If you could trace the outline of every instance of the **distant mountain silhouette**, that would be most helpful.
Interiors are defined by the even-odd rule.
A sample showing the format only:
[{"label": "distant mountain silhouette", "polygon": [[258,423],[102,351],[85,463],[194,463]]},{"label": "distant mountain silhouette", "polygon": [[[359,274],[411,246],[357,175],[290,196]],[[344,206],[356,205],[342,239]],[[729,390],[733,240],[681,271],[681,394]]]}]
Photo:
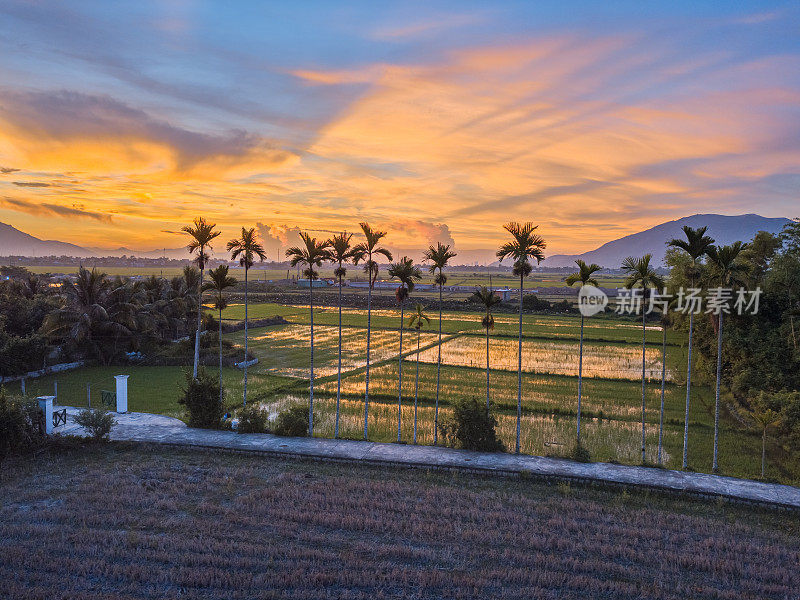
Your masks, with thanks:
[{"label": "distant mountain silhouette", "polygon": [[708,235],[714,238],[717,244],[729,244],[737,240],[750,241],[758,231],[764,230],[774,234],[779,233],[784,225],[792,221],[786,218],[768,218],[753,214],[730,216],[711,214],[697,214],[661,224],[641,232],[629,235],[606,243],[594,250],[581,254],[548,256],[541,266],[553,267],[574,266],[575,259],[581,259],[588,263],[595,263],[608,268],[618,268],[626,257],[631,256],[639,257],[647,253],[653,254],[653,263],[658,266],[663,266],[663,260],[667,249],[666,242],[673,238],[683,238],[682,226],[687,225],[694,228],[708,226]]},{"label": "distant mountain silhouette", "polygon": [[6,256],[15,255],[33,256],[33,257],[54,255],[59,256],[88,257],[93,255],[92,251],[74,244],[50,240],[43,240],[18,230],[12,226],[4,223],[0,223],[0,255]]},{"label": "distant mountain silhouette", "polygon": [[141,251],[123,247],[115,249],[110,249],[83,247],[74,244],[52,240],[43,240],[23,232],[8,224],[0,223],[0,256],[8,256],[13,255],[34,257],[51,256],[92,257],[127,256],[134,256],[148,258],[155,258],[166,257],[174,259],[190,258],[185,247],[160,249],[149,251]]}]

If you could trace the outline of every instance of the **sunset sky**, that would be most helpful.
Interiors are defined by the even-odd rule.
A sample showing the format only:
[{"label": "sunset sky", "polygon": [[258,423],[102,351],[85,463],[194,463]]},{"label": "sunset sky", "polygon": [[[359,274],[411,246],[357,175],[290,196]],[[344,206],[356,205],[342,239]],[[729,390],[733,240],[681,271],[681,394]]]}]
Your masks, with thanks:
[{"label": "sunset sky", "polygon": [[199,214],[219,223],[227,240],[241,225],[259,226],[273,258],[298,227],[321,232],[355,229],[360,219],[388,229],[392,248],[421,247],[434,240],[453,242],[465,261],[485,259],[503,238],[502,224],[511,219],[536,221],[548,243],[548,253],[579,252],[664,221],[699,212],[800,216],[800,8],[799,2],[396,2],[112,2],[47,3],[0,1],[0,220],[39,237],[98,247],[176,248],[185,242],[175,231]]}]

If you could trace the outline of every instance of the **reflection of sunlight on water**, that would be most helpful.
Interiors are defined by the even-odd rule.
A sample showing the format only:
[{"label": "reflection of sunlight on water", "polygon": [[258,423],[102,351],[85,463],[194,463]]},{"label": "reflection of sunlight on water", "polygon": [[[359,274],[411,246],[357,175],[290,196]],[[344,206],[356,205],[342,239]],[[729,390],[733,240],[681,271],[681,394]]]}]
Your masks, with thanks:
[{"label": "reflection of sunlight on water", "polygon": [[[641,423],[604,419],[583,418],[582,423],[582,440],[595,460],[615,460],[635,464],[641,461]],[[526,454],[568,456],[574,445],[576,433],[576,419],[570,416],[524,415],[521,424],[521,450]],[[397,404],[390,402],[374,402],[370,403],[369,431],[370,439],[378,441],[395,441],[397,434]],[[340,407],[340,437],[362,439],[363,433],[364,401],[342,399]],[[315,437],[334,437],[336,399],[315,397]],[[293,405],[308,407],[308,395],[284,395],[260,404],[267,410],[273,423],[279,412]],[[418,407],[418,444],[433,444],[434,407],[426,405]],[[516,416],[507,414],[499,414],[497,432],[509,451],[514,449],[516,430]],[[409,443],[413,438],[413,397],[403,399],[402,416],[402,439]],[[658,426],[649,422],[646,426],[647,460],[655,464],[657,458]],[[681,431],[665,429],[665,443],[680,444]],[[440,420],[451,413],[450,407],[443,406],[440,410]],[[668,465],[671,456],[663,449],[663,462]]]},{"label": "reflection of sunlight on water", "polygon": [[[253,373],[266,372],[295,377],[305,378],[309,377],[310,359],[310,327],[302,324],[291,324],[272,328],[249,337],[248,350],[259,358],[259,363],[250,369]],[[314,327],[315,375],[321,377],[336,374],[338,369],[338,326],[319,325]],[[366,366],[366,329],[344,328],[342,335],[342,370],[346,371]],[[397,356],[399,349],[399,335],[397,331],[374,329],[371,335],[371,361],[376,362]],[[415,348],[416,332],[404,334],[404,352],[412,349],[412,337]],[[421,346],[435,342],[438,334],[421,333]],[[243,332],[238,332],[230,337],[238,346],[243,347]]]},{"label": "reflection of sunlight on water", "polygon": [[[633,346],[584,344],[583,373],[585,377],[606,377],[628,379],[641,378],[641,347]],[[578,372],[578,349],[575,344],[539,341],[523,342],[523,370],[576,376]],[[475,367],[485,367],[486,361],[485,339],[477,336],[462,336],[442,344],[442,360],[444,364]],[[518,365],[518,341],[507,338],[493,338],[490,343],[490,366],[495,369],[516,370]],[[646,378],[661,379],[661,350],[654,348],[646,348]],[[420,362],[433,363],[437,362],[438,352],[435,347],[421,352]],[[667,379],[671,381],[671,374],[668,368]]]}]

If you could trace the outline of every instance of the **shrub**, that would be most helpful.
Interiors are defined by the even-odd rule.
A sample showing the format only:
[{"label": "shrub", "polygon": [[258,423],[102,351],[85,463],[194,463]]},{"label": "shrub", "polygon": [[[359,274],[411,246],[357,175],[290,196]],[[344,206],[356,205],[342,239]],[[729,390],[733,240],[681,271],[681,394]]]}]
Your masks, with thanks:
[{"label": "shrub", "polygon": [[296,405],[284,410],[278,415],[276,422],[274,431],[276,435],[299,437],[308,435],[309,426],[309,416],[307,407]]},{"label": "shrub", "polygon": [[581,444],[576,443],[573,447],[571,451],[570,456],[574,461],[586,463],[591,462],[591,455],[589,451],[586,447]]},{"label": "shrub", "polygon": [[439,425],[441,435],[447,445],[471,450],[495,452],[505,450],[504,444],[497,437],[495,429],[497,425],[497,420],[491,413],[487,413],[485,403],[476,399],[463,399],[456,402],[453,408],[453,413],[441,419]]},{"label": "shrub", "polygon": [[90,434],[92,439],[96,441],[107,441],[112,427],[116,424],[116,421],[111,413],[104,409],[91,409],[87,408],[82,410],[75,418],[75,422],[86,430]]},{"label": "shrub", "polygon": [[44,442],[44,437],[39,426],[39,408],[35,401],[7,396],[4,390],[0,387],[0,462],[10,454],[22,452],[37,446]]},{"label": "shrub", "polygon": [[213,429],[220,429],[225,411],[220,396],[220,387],[217,379],[208,375],[204,369],[200,369],[196,380],[190,372],[186,372],[186,385],[178,402],[186,407],[189,427]]},{"label": "shrub", "polygon": [[268,413],[261,407],[257,404],[252,403],[239,411],[239,419],[237,431],[240,433],[263,433],[268,432]]}]

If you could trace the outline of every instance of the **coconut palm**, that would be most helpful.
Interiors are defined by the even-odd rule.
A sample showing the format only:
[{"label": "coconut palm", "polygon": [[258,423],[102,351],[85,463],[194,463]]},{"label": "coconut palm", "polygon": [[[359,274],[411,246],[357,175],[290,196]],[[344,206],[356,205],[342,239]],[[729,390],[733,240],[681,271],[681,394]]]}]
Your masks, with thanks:
[{"label": "coconut palm", "polygon": [[771,409],[766,409],[754,413],[753,418],[757,424],[761,427],[762,435],[761,477],[765,478],[766,458],[766,439],[768,427],[778,424],[780,420],[777,412]]},{"label": "coconut palm", "polygon": [[642,447],[642,462],[645,463],[645,446],[646,388],[646,312],[644,308],[644,302],[647,297],[648,290],[655,288],[662,288],[664,284],[663,278],[657,274],[651,265],[651,254],[647,254],[640,258],[628,257],[622,262],[622,270],[628,274],[624,286],[629,289],[634,289],[638,284],[642,289],[642,303],[641,307],[642,319]]},{"label": "coconut palm", "polygon": [[487,415],[490,409],[490,388],[489,333],[494,327],[494,318],[491,311],[493,307],[501,302],[501,298],[492,290],[485,286],[477,288],[471,299],[482,304],[485,310],[485,314],[482,320],[482,324],[486,332],[486,399]]},{"label": "coconut palm", "polygon": [[[720,247],[712,246],[708,249],[708,256],[715,269],[715,274],[720,286],[717,290],[722,292],[723,286],[729,287],[735,283],[742,283],[738,276],[747,270],[746,264],[738,260],[740,253],[748,246],[738,241],[733,244]],[[718,471],[718,447],[720,390],[722,363],[723,314],[730,309],[726,305],[721,307],[718,313],[718,322],[717,331],[718,335],[717,346],[714,434],[714,443],[712,469],[714,472]]]},{"label": "coconut palm", "polygon": [[229,241],[226,247],[234,261],[238,258],[240,266],[244,267],[245,279],[244,293],[245,291],[244,347],[243,380],[243,406],[246,406],[248,376],[247,378],[248,356],[248,272],[257,257],[261,262],[266,259],[267,255],[262,245],[258,242],[255,229],[242,227],[241,232],[241,237]]},{"label": "coconut palm", "polygon": [[218,312],[219,317],[218,322],[219,364],[219,373],[220,403],[223,399],[222,372],[222,312],[228,306],[227,299],[222,293],[227,289],[236,286],[237,280],[229,275],[229,267],[226,265],[219,265],[218,267],[209,271],[209,281],[203,285],[203,291],[215,291],[215,298],[214,307]]},{"label": "coconut palm", "polygon": [[419,378],[420,337],[421,328],[430,322],[429,317],[424,312],[424,307],[421,303],[417,303],[415,307],[415,311],[410,317],[408,323],[408,327],[414,327],[417,331],[417,348],[415,365],[416,369],[415,382],[414,405],[414,424],[413,443],[417,444],[417,412],[418,400]]},{"label": "coconut palm", "polygon": [[197,324],[195,335],[195,343],[193,373],[193,378],[197,378],[199,361],[200,341],[202,322],[202,289],[204,269],[208,259],[207,249],[212,249],[211,242],[220,235],[221,231],[214,231],[216,224],[208,223],[202,216],[194,219],[193,225],[185,226],[180,230],[190,236],[191,240],[187,247],[190,254],[197,252],[197,262],[200,274],[197,290],[198,299]]},{"label": "coconut palm", "polygon": [[[700,260],[707,252],[714,242],[713,238],[705,235],[707,227],[695,229],[685,225],[683,229],[686,239],[675,238],[667,242],[668,246],[681,250],[690,256],[691,261],[688,274],[690,278],[692,288],[694,288],[695,279],[698,275]],[[683,458],[682,466],[685,470],[688,466],[688,434],[692,368],[692,349],[694,313],[690,310],[689,326],[687,372],[684,431]]]},{"label": "coconut palm", "polygon": [[[583,260],[578,259],[575,262],[580,269],[566,278],[567,285],[572,286],[576,283],[580,283],[580,289],[587,285],[598,286],[597,280],[591,276],[602,268],[596,264],[587,265]],[[578,391],[577,422],[577,447],[581,445],[580,433],[581,425],[582,378],[582,364],[583,350],[584,328],[584,316],[581,312],[580,340],[579,347],[579,368]]]},{"label": "coconut palm", "polygon": [[309,413],[309,436],[313,436],[313,411],[314,389],[314,331],[313,308],[313,282],[318,279],[318,272],[313,268],[321,266],[323,261],[329,260],[328,241],[319,241],[311,236],[306,232],[299,232],[304,245],[297,247],[293,247],[286,250],[286,256],[290,258],[291,267],[302,265],[306,266],[304,273],[309,281],[310,329],[310,390]]},{"label": "coconut palm", "polygon": [[496,254],[501,262],[508,257],[514,260],[513,274],[520,277],[519,304],[519,330],[518,353],[518,400],[517,404],[516,453],[520,452],[521,407],[522,373],[523,292],[524,284],[524,278],[532,272],[530,260],[535,259],[539,264],[544,258],[544,251],[546,244],[542,237],[533,232],[539,227],[529,222],[522,224],[515,222],[510,222],[503,227],[512,236],[512,240],[502,245]]},{"label": "coconut palm", "polygon": [[391,251],[378,245],[381,239],[386,236],[386,232],[372,229],[368,223],[362,222],[360,226],[365,236],[365,241],[357,245],[354,250],[357,259],[364,262],[364,269],[368,279],[368,318],[367,337],[365,383],[364,424],[364,440],[368,439],[369,380],[370,374],[371,317],[371,309],[372,291],[379,272],[379,266],[375,259],[377,255],[382,255],[390,261],[393,260]]},{"label": "coconut palm", "polygon": [[63,289],[66,300],[64,307],[47,314],[41,327],[45,334],[64,343],[73,342],[86,349],[91,355],[96,357],[104,364],[108,364],[113,357],[113,350],[109,347],[108,340],[131,333],[127,327],[111,318],[110,294],[112,285],[105,273],[93,269],[89,271],[81,266],[75,280],[64,282]]},{"label": "coconut palm", "polygon": [[398,443],[401,439],[402,377],[403,341],[404,317],[404,303],[408,298],[413,290],[415,285],[415,279],[418,280],[422,278],[420,268],[413,264],[413,260],[408,257],[403,257],[396,263],[392,263],[389,268],[388,273],[390,277],[398,279],[400,283],[395,293],[397,301],[400,307],[400,335],[398,361]]},{"label": "coconut palm", "polygon": [[359,252],[351,246],[352,233],[343,232],[333,236],[328,240],[330,260],[338,265],[334,273],[338,283],[338,359],[337,382],[337,394],[334,437],[339,438],[340,403],[341,393],[342,353],[342,288],[344,277],[346,273],[345,263],[350,262],[357,264],[360,257]]},{"label": "coconut palm", "polygon": [[434,445],[436,445],[438,440],[438,419],[440,387],[441,358],[443,286],[446,282],[447,278],[443,271],[450,259],[458,255],[450,250],[450,246],[438,242],[435,248],[432,244],[424,254],[424,260],[430,262],[429,268],[429,272],[435,275],[435,282],[438,286],[439,290],[439,333],[437,351],[438,351],[437,362],[437,375],[435,405],[434,434]]}]

